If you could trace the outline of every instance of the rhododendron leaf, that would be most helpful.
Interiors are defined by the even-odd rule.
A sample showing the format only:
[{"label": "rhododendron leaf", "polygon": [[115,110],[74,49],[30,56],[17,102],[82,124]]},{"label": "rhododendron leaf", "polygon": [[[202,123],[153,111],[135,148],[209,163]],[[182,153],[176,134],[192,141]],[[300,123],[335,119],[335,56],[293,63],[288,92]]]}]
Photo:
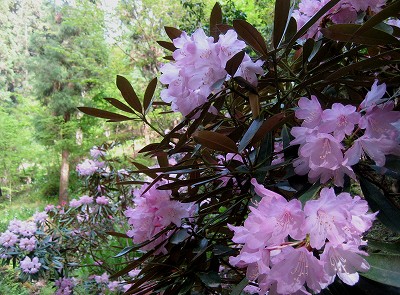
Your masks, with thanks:
[{"label": "rhododendron leaf", "polygon": [[319,183],[315,183],[304,193],[298,198],[304,206],[307,201],[315,198],[315,197],[321,188],[321,184]]},{"label": "rhododendron leaf", "polygon": [[400,210],[387,198],[379,187],[374,184],[363,177],[360,177],[360,185],[363,193],[370,207],[374,211],[379,211],[377,216],[380,221],[389,228],[394,231],[400,233]]},{"label": "rhododendron leaf", "polygon": [[231,153],[235,153],[239,152],[234,141],[225,135],[216,132],[203,130],[204,131],[199,131],[194,134],[193,137],[195,141],[199,143],[203,146],[213,150],[218,151]]},{"label": "rhododendron leaf", "polygon": [[239,153],[243,151],[247,146],[255,135],[256,133],[263,124],[264,121],[263,118],[256,118],[251,124],[244,135],[239,143],[238,147],[238,151]]},{"label": "rhododendron leaf", "polygon": [[388,285],[400,288],[400,255],[378,254],[371,254],[365,258],[370,265],[370,271],[363,273],[359,273],[363,276],[372,280]]},{"label": "rhododendron leaf", "polygon": [[226,24],[218,24],[217,27],[220,33],[223,34],[227,34],[225,33],[229,30],[234,30],[234,27],[230,25]]},{"label": "rhododendron leaf", "polygon": [[263,139],[266,133],[274,130],[280,126],[282,124],[288,119],[291,117],[287,116],[283,113],[279,113],[272,116],[265,120],[254,136],[251,141],[252,146],[253,145],[262,139]]},{"label": "rhododendron leaf", "polygon": [[356,33],[360,34],[368,30],[373,27],[374,27],[388,18],[392,16],[397,16],[400,10],[400,3],[399,1],[395,1],[389,5],[382,10],[377,13],[370,18],[358,29]]},{"label": "rhododendron leaf", "polygon": [[272,36],[273,44],[274,48],[278,48],[280,44],[285,31],[289,23],[291,12],[290,10],[291,6],[291,1],[289,0],[278,0],[275,2],[274,19],[273,33]]},{"label": "rhododendron leaf", "polygon": [[118,255],[113,256],[113,258],[117,258],[129,253],[136,249],[136,247],[134,246],[129,246],[127,247],[126,247],[117,254]]},{"label": "rhododendron leaf", "polygon": [[381,254],[400,255],[400,241],[390,243],[386,242],[368,239],[368,253]]},{"label": "rhododendron leaf", "polygon": [[158,176],[158,175],[146,166],[141,164],[137,162],[132,162],[136,167],[137,168],[144,173],[150,177],[154,179]]},{"label": "rhododendron leaf", "polygon": [[175,46],[172,42],[162,41],[156,41],[159,45],[168,50],[173,52],[174,51],[177,49]]},{"label": "rhododendron leaf", "polygon": [[222,23],[222,12],[221,7],[218,2],[216,2],[211,12],[210,19],[210,34],[213,38],[214,36],[214,42],[217,42],[219,38],[219,31],[217,25]]},{"label": "rhododendron leaf", "polygon": [[361,34],[356,31],[360,29],[361,25],[351,24],[336,24],[338,25],[333,25],[327,28],[321,29],[322,34],[327,38],[338,41],[347,42],[351,42],[359,44],[372,45],[376,45],[399,44],[400,42],[397,38],[383,31],[373,28],[371,28]]},{"label": "rhododendron leaf", "polygon": [[108,119],[115,122],[130,120],[132,120],[132,119],[126,116],[115,113],[110,112],[95,108],[87,107],[78,107],[79,110],[84,113],[88,115],[90,115],[96,117]]},{"label": "rhododendron leaf", "polygon": [[182,31],[173,27],[165,26],[164,28],[168,36],[172,41],[176,38],[180,37],[182,33]]},{"label": "rhododendron leaf", "polygon": [[268,52],[267,51],[267,47],[264,39],[261,34],[257,29],[247,22],[243,20],[234,20],[233,25],[236,31],[241,38],[245,41],[256,51],[262,55],[267,56]]},{"label": "rhododendron leaf", "polygon": [[178,244],[182,242],[189,237],[190,237],[190,235],[187,230],[188,229],[180,229],[174,233],[170,239],[169,238],[170,243],[174,244]]},{"label": "rhododendron leaf", "polygon": [[220,178],[220,175],[216,176],[210,176],[197,178],[184,180],[180,180],[170,183],[164,185],[160,185],[158,188],[160,190],[170,190],[188,186],[197,186],[205,184],[214,180]]},{"label": "rhododendron leaf", "polygon": [[284,33],[284,39],[282,43],[281,41],[281,44],[285,44],[289,42],[293,37],[296,34],[297,30],[297,23],[294,17],[290,17],[286,30]]},{"label": "rhododendron leaf", "polygon": [[129,81],[124,77],[119,75],[117,75],[116,82],[116,84],[126,102],[136,111],[140,113],[142,112],[142,107],[138,97]]},{"label": "rhododendron leaf", "polygon": [[386,168],[393,171],[397,173],[400,173],[400,157],[392,155],[387,155],[389,156],[386,156],[385,168]]},{"label": "rhododendron leaf", "polygon": [[135,114],[135,112],[129,107],[123,103],[116,99],[112,98],[103,98],[106,100],[111,104],[117,108],[123,111]]},{"label": "rhododendron leaf", "polygon": [[216,272],[211,272],[213,271],[206,273],[197,273],[197,275],[204,284],[209,287],[214,288],[218,287],[221,283],[221,279],[218,273]]},{"label": "rhododendron leaf", "polygon": [[241,52],[236,53],[232,58],[228,60],[226,64],[225,69],[229,75],[234,76],[243,60],[245,53],[244,51],[239,51]]},{"label": "rhododendron leaf", "polygon": [[230,295],[241,295],[243,290],[248,284],[248,282],[249,282],[247,278],[245,278],[247,277],[243,278],[241,282],[234,287],[231,292]]},{"label": "rhododendron leaf", "polygon": [[157,78],[155,78],[151,80],[151,81],[148,85],[145,92],[144,97],[143,103],[144,113],[146,114],[149,110],[149,108],[153,99],[154,94],[157,84]]},{"label": "rhododendron leaf", "polygon": [[129,238],[125,233],[121,233],[112,231],[107,231],[106,233],[112,236],[114,236],[124,238]]}]

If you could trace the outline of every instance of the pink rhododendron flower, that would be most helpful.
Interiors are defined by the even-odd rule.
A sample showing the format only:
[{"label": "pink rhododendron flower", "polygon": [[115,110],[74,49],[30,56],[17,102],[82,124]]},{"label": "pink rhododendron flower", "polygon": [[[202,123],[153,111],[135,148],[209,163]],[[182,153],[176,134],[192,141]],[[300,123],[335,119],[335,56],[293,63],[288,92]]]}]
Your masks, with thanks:
[{"label": "pink rhododendron flower", "polygon": [[103,275],[95,275],[94,278],[95,281],[100,284],[101,283],[108,283],[109,281],[109,275],[106,273],[101,274]]},{"label": "pink rhododendron flower", "polygon": [[14,233],[9,230],[7,230],[1,234],[0,237],[0,244],[4,247],[8,248],[13,246],[17,243],[18,239],[18,236]]},{"label": "pink rhododendron flower", "polygon": [[69,202],[69,206],[73,208],[74,208],[78,207],[82,205],[80,200],[74,199],[73,199]]},{"label": "pink rhododendron flower", "polygon": [[29,238],[21,238],[20,242],[19,243],[20,248],[23,250],[29,251],[29,252],[34,250],[36,247],[36,241],[37,241],[35,237],[31,237]]},{"label": "pink rhododendron flower", "polygon": [[55,281],[55,285],[57,288],[55,295],[70,295],[73,293],[73,289],[75,286],[73,279],[69,278],[59,278],[59,279]]},{"label": "pink rhododendron flower", "polygon": [[378,80],[375,80],[374,84],[372,85],[371,89],[366,95],[365,99],[361,102],[360,107],[363,109],[367,108],[372,107],[386,101],[386,99],[382,99],[386,91],[386,84],[384,83],[378,85]]},{"label": "pink rhododendron flower", "polygon": [[79,175],[82,176],[88,176],[92,175],[99,169],[103,168],[105,164],[105,162],[93,161],[94,160],[85,159],[84,161],[76,166],[76,169]]},{"label": "pink rhododendron flower", "polygon": [[55,210],[55,206],[51,204],[48,205],[47,204],[44,210],[47,212],[52,211],[54,208]]},{"label": "pink rhododendron flower", "polygon": [[352,285],[358,281],[358,271],[367,271],[370,265],[359,255],[367,255],[358,247],[367,243],[361,240],[362,234],[370,228],[376,215],[368,213],[368,207],[366,201],[357,196],[353,198],[347,193],[342,193],[337,196],[332,188],[322,188],[318,199],[306,201],[303,211],[299,200],[288,201],[280,195],[265,188],[253,179],[252,183],[256,192],[261,198],[256,207],[251,207],[243,226],[227,225],[235,233],[231,241],[242,245],[238,256],[228,258],[231,265],[241,268],[247,268],[246,275],[247,279],[258,283],[259,294],[310,294],[307,290],[314,292],[319,292],[333,282],[336,275],[346,283]]},{"label": "pink rhododendron flower", "polygon": [[92,158],[96,160],[97,159],[100,157],[106,156],[105,155],[106,153],[102,150],[95,146],[94,145],[90,151],[90,154]]},{"label": "pink rhododendron flower", "polygon": [[[193,216],[195,208],[193,203],[182,203],[171,199],[171,191],[167,190],[158,190],[157,187],[166,183],[161,181],[151,187],[148,191],[143,194],[142,192],[148,187],[145,184],[141,189],[134,192],[135,197],[133,200],[136,206],[128,208],[124,213],[127,218],[128,216],[128,223],[131,225],[132,229],[127,232],[128,236],[133,238],[134,243],[138,244],[150,240],[156,235],[172,223],[179,227],[181,226],[181,219]],[[154,241],[142,247],[143,250],[150,250],[167,239],[170,233],[164,233]],[[159,253],[166,250],[162,247],[155,253]]]},{"label": "pink rhododendron flower", "polygon": [[[160,78],[161,83],[169,86],[161,92],[161,99],[171,104],[172,110],[181,112],[185,117],[196,108],[207,102],[207,97],[211,94],[222,89],[223,83],[228,75],[225,69],[227,61],[237,53],[245,48],[245,42],[238,40],[237,32],[230,30],[225,34],[220,35],[216,43],[212,37],[207,37],[202,29],[197,29],[192,36],[188,36],[186,32],[182,32],[181,36],[173,40],[176,49],[173,54],[174,62],[162,66],[161,69],[162,74]],[[241,76],[253,85],[257,85],[257,78],[256,74],[262,74],[262,61],[253,62],[250,57],[246,54],[235,76]],[[215,107],[210,107],[209,112],[215,112]]]},{"label": "pink rhododendron flower", "polygon": [[45,212],[36,212],[33,216],[33,218],[35,222],[40,224],[45,222],[48,217],[48,214]]},{"label": "pink rhododendron flower", "polygon": [[310,100],[309,98],[304,97],[300,98],[299,103],[298,101],[299,108],[295,112],[296,117],[299,119],[303,119],[302,127],[313,128],[319,125],[320,121],[321,121],[322,109],[320,104],[316,96],[312,95]]},{"label": "pink rhododendron flower", "polygon": [[109,199],[105,196],[101,196],[96,198],[96,203],[100,205],[108,205],[109,203]]},{"label": "pink rhododendron flower", "polygon": [[93,197],[92,197],[85,195],[83,196],[81,196],[79,200],[80,203],[83,204],[89,204],[93,203]]},{"label": "pink rhododendron flower", "polygon": [[359,250],[357,246],[353,244],[341,244],[335,245],[329,242],[325,246],[324,252],[320,256],[321,261],[324,263],[324,269],[329,277],[329,283],[333,282],[336,275],[345,283],[349,285],[353,285],[357,283],[359,279],[359,275],[358,272],[363,272],[368,271],[370,266],[366,260],[359,255],[360,254],[366,255],[366,253]]},{"label": "pink rhododendron flower", "polygon": [[39,270],[41,266],[41,264],[39,261],[38,257],[33,257],[31,260],[31,258],[27,256],[23,259],[25,260],[20,261],[20,266],[22,271],[26,273],[33,274],[37,273]]},{"label": "pink rhododendron flower", "polygon": [[339,103],[334,103],[331,109],[327,109],[323,111],[322,116],[322,122],[318,129],[319,133],[320,132],[328,133],[333,132],[334,137],[341,141],[344,139],[345,135],[350,135],[353,131],[355,126],[359,121],[361,116],[356,110],[355,106],[347,105],[345,106]]}]

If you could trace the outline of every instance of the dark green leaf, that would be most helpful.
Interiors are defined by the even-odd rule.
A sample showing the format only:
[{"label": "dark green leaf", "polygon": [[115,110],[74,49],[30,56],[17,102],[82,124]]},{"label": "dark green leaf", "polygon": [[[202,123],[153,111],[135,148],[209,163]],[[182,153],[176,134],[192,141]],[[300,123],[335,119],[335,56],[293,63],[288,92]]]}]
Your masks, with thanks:
[{"label": "dark green leaf", "polygon": [[274,23],[272,39],[273,39],[273,44],[274,48],[278,48],[279,46],[285,31],[288,25],[291,13],[290,14],[291,1],[289,0],[276,0],[275,4]]},{"label": "dark green leaf", "polygon": [[190,235],[187,230],[188,229],[179,229],[179,230],[175,232],[172,236],[169,241],[173,244],[178,244],[182,242],[189,237],[190,237]]},{"label": "dark green leaf", "polygon": [[106,100],[111,104],[121,110],[127,112],[132,113],[134,114],[135,112],[129,107],[123,103],[116,99],[112,98],[103,98]]},{"label": "dark green leaf", "polygon": [[236,31],[240,37],[244,40],[255,50],[262,55],[266,56],[268,54],[267,49],[267,47],[264,39],[258,30],[252,26],[252,25],[247,22],[243,20],[234,20],[233,25]]},{"label": "dark green leaf", "polygon": [[380,221],[389,228],[394,231],[400,233],[400,211],[384,194],[380,188],[365,178],[360,177],[360,185],[364,196],[368,203],[370,207],[373,211],[379,211],[377,216]]},{"label": "dark green leaf", "polygon": [[251,124],[250,126],[239,143],[238,149],[239,153],[243,151],[250,142],[256,133],[263,124],[263,118],[256,118]]},{"label": "dark green leaf", "polygon": [[366,31],[361,34],[357,32],[361,27],[361,25],[353,24],[337,24],[331,26],[327,28],[321,29],[322,34],[327,38],[338,41],[347,42],[352,42],[357,44],[370,45],[379,45],[396,44],[400,44],[400,41],[395,37],[383,31],[374,28],[370,28]]},{"label": "dark green leaf", "polygon": [[157,84],[157,78],[155,78],[151,80],[147,87],[144,95],[143,106],[145,114],[148,112],[150,106],[153,99],[153,97]]},{"label": "dark green leaf", "polygon": [[125,233],[121,233],[112,231],[107,231],[106,233],[112,236],[120,237],[125,238],[129,238]]},{"label": "dark green leaf", "polygon": [[209,272],[207,273],[198,273],[197,275],[204,284],[209,287],[214,288],[218,287],[221,283],[221,279],[218,273],[216,272]]},{"label": "dark green leaf", "polygon": [[171,27],[165,26],[164,28],[168,36],[172,41],[176,38],[180,37],[182,33],[182,31],[173,27]]},{"label": "dark green leaf", "polygon": [[397,173],[400,173],[400,157],[392,155],[387,155],[389,156],[386,156],[385,168],[389,169]]},{"label": "dark green leaf", "polygon": [[364,259],[367,260],[371,267],[369,271],[365,273],[359,273],[363,276],[375,281],[388,285],[396,287],[400,287],[400,255],[376,254],[372,254]]},{"label": "dark green leaf", "polygon": [[312,199],[315,198],[315,197],[321,188],[321,184],[320,183],[316,183],[312,185],[311,188],[310,188],[298,198],[304,206],[307,201]]},{"label": "dark green leaf", "polygon": [[162,41],[156,41],[158,44],[164,48],[173,52],[177,49],[173,43],[172,42]]},{"label": "dark green leaf", "polygon": [[241,282],[233,288],[230,294],[231,295],[241,295],[243,290],[248,284],[248,282],[249,282],[247,278],[245,278],[247,277],[243,278]]},{"label": "dark green leaf", "polygon": [[234,141],[225,135],[216,132],[203,130],[204,131],[199,131],[194,134],[193,137],[195,141],[208,148],[217,151],[219,151],[231,153],[237,153],[238,150]]},{"label": "dark green leaf", "polygon": [[121,121],[132,120],[129,117],[122,115],[106,111],[95,108],[87,107],[78,107],[79,110],[84,113],[92,116],[102,118],[109,119],[113,121]]},{"label": "dark green leaf", "polygon": [[368,239],[368,253],[381,254],[400,255],[400,241],[390,243],[386,242]]},{"label": "dark green leaf", "polygon": [[119,75],[117,75],[116,84],[126,102],[136,111],[140,113],[142,113],[142,107],[138,97],[129,81],[124,77]]},{"label": "dark green leaf", "polygon": [[222,12],[221,7],[218,2],[216,2],[212,10],[210,17],[210,34],[213,38],[214,36],[214,42],[217,42],[219,37],[219,30],[217,26],[217,25],[222,24]]},{"label": "dark green leaf", "polygon": [[114,256],[113,257],[113,258],[117,258],[123,256],[128,253],[129,253],[137,248],[134,246],[129,246],[127,247],[126,247],[116,255]]},{"label": "dark green leaf", "polygon": [[237,71],[238,68],[242,62],[245,55],[245,52],[243,51],[239,51],[241,52],[236,53],[232,58],[227,61],[225,69],[229,75],[230,75],[233,77]]}]

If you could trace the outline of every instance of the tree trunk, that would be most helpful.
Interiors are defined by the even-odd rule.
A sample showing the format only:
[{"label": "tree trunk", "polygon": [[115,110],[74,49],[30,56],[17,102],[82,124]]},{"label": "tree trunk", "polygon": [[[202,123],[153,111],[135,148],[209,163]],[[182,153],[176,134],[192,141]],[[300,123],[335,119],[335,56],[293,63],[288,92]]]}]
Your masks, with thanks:
[{"label": "tree trunk", "polygon": [[69,173],[69,160],[68,162],[69,154],[69,150],[64,149],[62,152],[62,157],[60,173],[59,197],[59,203],[60,205],[68,203],[68,193]]},{"label": "tree trunk", "polygon": [[[61,162],[60,174],[59,193],[59,203],[60,205],[64,205],[68,203],[68,194],[69,172],[69,156],[70,152],[68,148],[64,148],[62,149]],[[70,119],[70,113],[68,112],[64,114],[64,121],[65,123],[69,121]]]}]

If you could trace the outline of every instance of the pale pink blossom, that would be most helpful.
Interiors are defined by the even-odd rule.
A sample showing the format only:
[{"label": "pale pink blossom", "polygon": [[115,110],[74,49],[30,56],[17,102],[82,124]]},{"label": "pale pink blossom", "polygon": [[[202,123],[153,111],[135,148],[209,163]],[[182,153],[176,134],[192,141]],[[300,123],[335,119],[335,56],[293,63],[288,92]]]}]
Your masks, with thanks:
[{"label": "pale pink blossom", "polygon": [[19,244],[20,248],[29,252],[34,250],[35,248],[36,250],[36,238],[32,236],[33,237],[27,238],[21,238]]},{"label": "pale pink blossom", "polygon": [[312,95],[310,100],[309,98],[304,97],[300,98],[298,102],[299,110],[298,108],[295,112],[295,116],[299,119],[300,119],[304,120],[302,124],[302,127],[313,128],[319,125],[323,111],[319,102],[316,96]]},{"label": "pale pink blossom", "polygon": [[81,201],[76,199],[72,199],[69,203],[69,206],[73,208],[74,208],[78,207],[82,205]]},{"label": "pale pink blossom", "polygon": [[101,274],[103,275],[96,275],[95,274],[94,279],[98,284],[103,283],[108,283],[109,281],[109,275],[106,273]]},{"label": "pale pink blossom", "polygon": [[105,162],[96,161],[87,159],[84,160],[84,161],[76,166],[76,169],[79,175],[82,176],[89,176],[94,174],[98,169],[102,169],[105,165]]},{"label": "pale pink blossom", "polygon": [[370,267],[368,263],[365,259],[360,256],[360,254],[364,255],[368,254],[359,250],[358,247],[353,244],[341,244],[335,245],[329,242],[325,244],[324,252],[320,256],[321,261],[324,263],[324,269],[329,277],[329,283],[333,282],[336,275],[345,283],[349,285],[355,285],[359,280],[359,276],[358,272],[364,272],[368,271]]},{"label": "pale pink blossom", "polygon": [[89,204],[93,203],[93,197],[92,197],[85,195],[83,196],[81,196],[79,200],[80,203],[83,204]]},{"label": "pale pink blossom", "polygon": [[73,294],[73,289],[75,286],[75,282],[70,278],[60,278],[54,282],[56,287],[57,287],[57,291],[56,291],[55,295],[69,295]]},{"label": "pale pink blossom", "polygon": [[365,99],[361,102],[360,107],[360,108],[365,109],[380,104],[385,101],[386,101],[386,99],[382,99],[386,91],[386,84],[384,83],[378,85],[378,80],[375,80],[374,84],[372,85],[371,89],[366,95]]},{"label": "pale pink blossom", "polygon": [[98,147],[97,146],[93,146],[91,150],[90,149],[90,154],[92,158],[96,160],[97,159],[100,157],[106,156],[105,155],[106,153]]},{"label": "pale pink blossom", "polygon": [[15,233],[10,231],[11,230],[6,230],[5,232],[1,233],[0,238],[0,244],[4,247],[8,248],[14,246],[18,241],[18,237]]},{"label": "pale pink blossom", "polygon": [[109,199],[105,196],[101,196],[96,198],[96,203],[100,205],[108,205],[109,203]]},{"label": "pale pink blossom", "polygon": [[31,258],[27,256],[23,259],[25,260],[20,261],[20,265],[21,269],[24,273],[34,274],[38,272],[42,264],[39,261],[38,257],[33,257],[31,260]]},{"label": "pale pink blossom", "polygon": [[48,217],[48,214],[47,213],[43,211],[44,212],[36,212],[33,216],[34,221],[37,223],[41,224],[45,222]]}]

